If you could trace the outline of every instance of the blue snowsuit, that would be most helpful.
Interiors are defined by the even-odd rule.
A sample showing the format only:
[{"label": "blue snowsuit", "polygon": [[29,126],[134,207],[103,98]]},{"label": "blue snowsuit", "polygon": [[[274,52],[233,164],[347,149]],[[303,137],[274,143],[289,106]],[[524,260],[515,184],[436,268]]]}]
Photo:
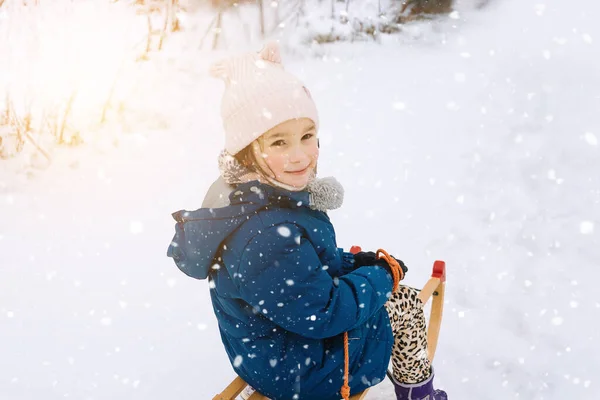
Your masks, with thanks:
[{"label": "blue snowsuit", "polygon": [[240,184],[230,195],[230,205],[222,208],[204,208],[194,211],[179,211],[173,214],[176,221],[176,232],[167,253],[182,271],[193,278],[208,279],[213,307],[218,321],[222,341],[236,373],[265,396],[275,400],[336,400],[341,398],[340,389],[343,383],[344,357],[343,332],[349,332],[349,372],[351,393],[355,394],[385,379],[394,339],[384,304],[392,292],[392,279],[385,269],[378,266],[354,267],[352,255],[337,247],[334,229],[326,213],[309,208],[309,192],[292,192],[255,182]]}]

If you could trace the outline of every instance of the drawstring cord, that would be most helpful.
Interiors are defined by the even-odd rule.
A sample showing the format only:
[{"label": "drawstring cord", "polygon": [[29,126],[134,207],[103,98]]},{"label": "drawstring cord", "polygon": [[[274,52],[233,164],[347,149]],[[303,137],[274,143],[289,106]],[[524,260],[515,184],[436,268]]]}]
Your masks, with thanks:
[{"label": "drawstring cord", "polygon": [[[378,249],[376,253],[376,259],[384,259],[388,264],[392,273],[393,283],[392,292],[396,292],[400,281],[404,279],[404,273],[398,262],[383,249]],[[343,400],[349,400],[350,395],[349,378],[349,343],[348,332],[344,332],[344,383],[340,390]],[[358,247],[354,247],[352,248],[360,250]]]}]

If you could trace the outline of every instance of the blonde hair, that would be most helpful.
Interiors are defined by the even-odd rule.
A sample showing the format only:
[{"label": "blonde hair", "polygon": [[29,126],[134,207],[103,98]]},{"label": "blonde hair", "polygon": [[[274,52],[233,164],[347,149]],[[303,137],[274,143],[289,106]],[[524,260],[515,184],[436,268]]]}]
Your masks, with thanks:
[{"label": "blonde hair", "polygon": [[239,152],[234,155],[237,161],[243,166],[252,172],[256,173],[268,179],[271,178],[271,179],[275,178],[275,175],[266,162],[262,155],[263,151],[263,140],[262,136],[255,140]]},{"label": "blonde hair", "polygon": [[256,169],[257,164],[256,163],[254,153],[252,148],[252,144],[250,144],[234,155],[235,159],[243,166],[247,168],[252,170],[253,172],[257,172]]}]

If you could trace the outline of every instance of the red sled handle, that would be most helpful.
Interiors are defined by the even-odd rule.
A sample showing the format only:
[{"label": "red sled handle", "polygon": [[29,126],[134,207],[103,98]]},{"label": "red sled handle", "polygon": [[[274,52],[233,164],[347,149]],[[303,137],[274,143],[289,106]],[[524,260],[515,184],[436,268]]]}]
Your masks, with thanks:
[{"label": "red sled handle", "polygon": [[352,246],[350,249],[350,253],[355,254],[356,254],[362,251],[361,247],[359,246]]}]

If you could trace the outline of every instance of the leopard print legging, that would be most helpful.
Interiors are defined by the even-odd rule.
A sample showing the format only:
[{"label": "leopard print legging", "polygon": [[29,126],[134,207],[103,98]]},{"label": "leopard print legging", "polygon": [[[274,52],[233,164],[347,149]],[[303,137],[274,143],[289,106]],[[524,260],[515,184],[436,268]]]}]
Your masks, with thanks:
[{"label": "leopard print legging", "polygon": [[427,338],[426,325],[422,302],[417,296],[419,291],[410,287],[401,285],[398,289],[388,300],[385,305],[387,310],[395,339],[392,354],[393,375],[398,382],[410,384],[421,382],[429,377],[431,373],[431,366],[427,356]]}]

